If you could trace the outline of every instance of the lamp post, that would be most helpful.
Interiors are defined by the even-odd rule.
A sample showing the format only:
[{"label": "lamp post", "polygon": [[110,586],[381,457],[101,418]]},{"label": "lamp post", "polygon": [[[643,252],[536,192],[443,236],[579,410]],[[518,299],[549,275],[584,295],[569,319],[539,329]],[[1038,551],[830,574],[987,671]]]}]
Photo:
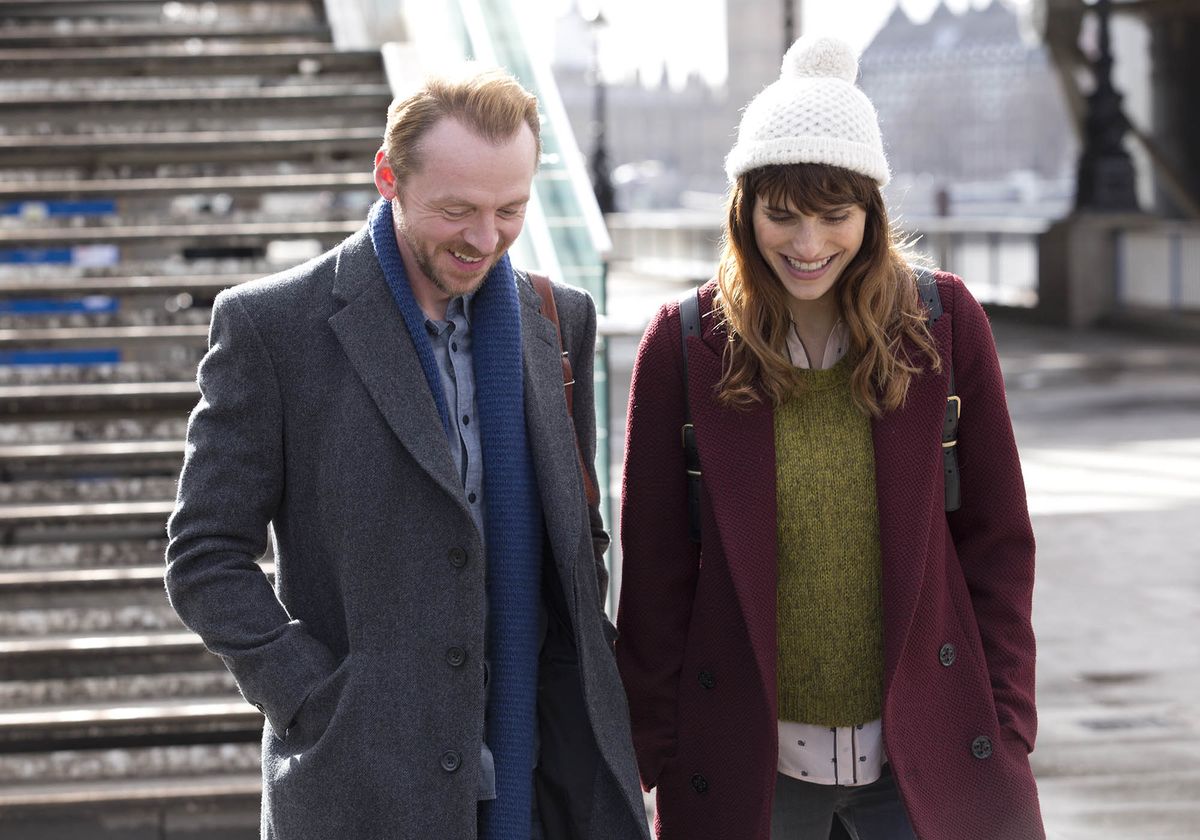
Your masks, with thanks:
[{"label": "lamp post", "polygon": [[584,18],[590,27],[592,35],[592,75],[593,91],[592,150],[589,161],[589,170],[595,197],[602,214],[615,213],[616,207],[614,188],[611,179],[607,148],[606,127],[607,93],[600,62],[600,46],[601,34],[607,25],[598,3],[584,13]]},{"label": "lamp post", "polygon": [[783,52],[786,53],[796,39],[796,25],[795,4],[796,0],[782,0],[783,4]]},{"label": "lamp post", "polygon": [[1093,63],[1095,90],[1088,96],[1084,128],[1083,148],[1078,167],[1075,209],[1105,212],[1137,212],[1139,208],[1136,195],[1133,161],[1121,142],[1128,127],[1121,105],[1122,97],[1113,86],[1112,77],[1113,60],[1109,32],[1111,0],[1097,0],[1093,7],[1098,17],[1099,53]]}]

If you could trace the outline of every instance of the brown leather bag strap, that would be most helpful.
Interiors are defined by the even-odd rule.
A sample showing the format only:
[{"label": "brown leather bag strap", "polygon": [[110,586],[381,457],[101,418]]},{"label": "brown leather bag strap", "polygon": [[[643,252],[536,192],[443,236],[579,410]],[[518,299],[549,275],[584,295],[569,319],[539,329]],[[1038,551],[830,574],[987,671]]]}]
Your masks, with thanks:
[{"label": "brown leather bag strap", "polygon": [[[530,272],[525,272],[542,302],[542,313],[553,325],[558,336],[561,355],[565,401],[569,417],[573,420],[573,395],[574,377],[568,352],[563,344],[557,309],[550,280],[547,276]],[[599,491],[586,466],[576,433],[575,439],[578,461],[586,497],[589,505],[598,505],[600,498]]]}]

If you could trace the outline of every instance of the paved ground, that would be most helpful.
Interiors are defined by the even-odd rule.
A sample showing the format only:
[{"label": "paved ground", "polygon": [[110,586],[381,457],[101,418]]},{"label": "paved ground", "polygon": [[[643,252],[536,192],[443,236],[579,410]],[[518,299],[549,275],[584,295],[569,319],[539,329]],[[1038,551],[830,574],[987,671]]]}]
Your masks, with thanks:
[{"label": "paved ground", "polygon": [[995,333],[1005,370],[1039,548],[1034,620],[1039,640],[1039,696],[1041,731],[1034,759],[1049,831],[1056,840],[1200,838],[1200,513],[1200,344],[1165,344],[1133,336],[1096,333],[1074,334],[997,322]]},{"label": "paved ground", "polygon": [[[1200,341],[1174,343],[1125,333],[1073,332],[997,317],[994,323],[1039,546],[1034,620],[1039,642],[1040,734],[1034,760],[1050,840],[1162,840],[1200,837]],[[610,349],[615,473],[619,472],[621,435],[635,338],[614,339]],[[610,285],[610,311],[631,322],[678,290],[624,282],[617,276]]]}]

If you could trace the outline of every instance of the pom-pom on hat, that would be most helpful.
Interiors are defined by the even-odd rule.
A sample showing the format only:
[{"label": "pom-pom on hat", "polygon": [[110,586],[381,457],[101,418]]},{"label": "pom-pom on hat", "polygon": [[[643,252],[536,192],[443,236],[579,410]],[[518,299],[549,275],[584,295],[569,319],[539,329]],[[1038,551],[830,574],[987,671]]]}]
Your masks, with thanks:
[{"label": "pom-pom on hat", "polygon": [[725,171],[731,183],[747,171],[768,165],[806,163],[827,164],[856,172],[871,178],[882,188],[891,178],[884,151],[876,111],[863,92],[855,86],[859,61],[850,45],[837,38],[806,36],[796,41],[783,57],[780,78],[761,91],[744,109],[736,143],[725,160]]}]

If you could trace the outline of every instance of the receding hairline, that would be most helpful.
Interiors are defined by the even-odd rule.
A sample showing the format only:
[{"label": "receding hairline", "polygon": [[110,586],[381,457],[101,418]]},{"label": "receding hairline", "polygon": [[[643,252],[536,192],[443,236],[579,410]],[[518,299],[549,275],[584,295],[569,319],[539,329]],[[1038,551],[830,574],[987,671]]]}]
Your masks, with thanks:
[{"label": "receding hairline", "polygon": [[423,168],[427,148],[432,134],[446,123],[455,123],[470,135],[488,144],[495,149],[516,141],[525,131],[533,142],[533,160],[535,172],[538,166],[540,155],[540,140],[524,122],[519,123],[510,134],[490,136],[480,131],[470,123],[454,114],[445,114],[432,123],[416,140],[409,150],[410,174],[415,174]]},{"label": "receding hairline", "polygon": [[389,109],[382,147],[388,162],[398,179],[402,180],[422,167],[428,134],[447,118],[453,119],[474,135],[496,146],[503,145],[520,135],[522,123],[529,128],[535,147],[534,170],[540,162],[541,144],[541,128],[537,98],[510,73],[500,68],[481,68],[468,63],[456,73],[428,76],[419,89],[392,102]]}]

